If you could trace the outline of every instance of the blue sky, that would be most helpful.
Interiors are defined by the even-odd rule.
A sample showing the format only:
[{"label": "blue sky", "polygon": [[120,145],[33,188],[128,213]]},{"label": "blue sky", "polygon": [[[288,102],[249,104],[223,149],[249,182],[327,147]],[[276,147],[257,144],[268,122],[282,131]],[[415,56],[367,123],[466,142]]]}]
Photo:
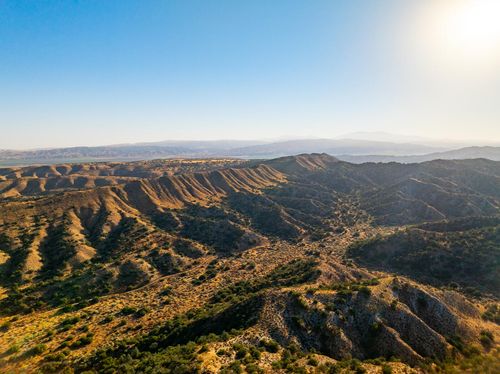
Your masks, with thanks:
[{"label": "blue sky", "polygon": [[[420,8],[433,0],[267,1],[132,1],[126,0],[0,1],[0,148],[24,148],[106,144],[174,139],[194,139],[304,137],[332,137],[355,131],[384,131],[440,138],[467,139],[500,139],[500,71],[480,65],[456,68],[427,58],[433,50],[418,50],[419,38],[427,45],[425,14]],[[468,75],[469,69],[482,74]]]}]

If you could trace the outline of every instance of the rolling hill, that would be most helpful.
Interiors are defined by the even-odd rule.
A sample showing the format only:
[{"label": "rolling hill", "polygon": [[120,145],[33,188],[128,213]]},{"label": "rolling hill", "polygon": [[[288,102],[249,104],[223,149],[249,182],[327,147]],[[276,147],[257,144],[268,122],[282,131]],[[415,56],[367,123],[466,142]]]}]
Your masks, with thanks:
[{"label": "rolling hill", "polygon": [[245,161],[228,159],[110,162],[3,168],[0,172],[0,371],[83,372],[338,372],[421,372],[451,371],[469,365],[493,372],[498,368],[498,314],[500,198],[500,162],[486,160],[432,161],[417,164],[379,163],[352,164],[325,154],[303,154],[268,160]]}]

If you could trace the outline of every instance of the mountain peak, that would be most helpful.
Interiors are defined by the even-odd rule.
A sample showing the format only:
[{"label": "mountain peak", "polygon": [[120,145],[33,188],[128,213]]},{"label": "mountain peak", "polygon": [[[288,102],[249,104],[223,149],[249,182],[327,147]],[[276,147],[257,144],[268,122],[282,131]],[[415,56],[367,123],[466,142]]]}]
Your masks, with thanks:
[{"label": "mountain peak", "polygon": [[336,158],[326,153],[311,153],[309,154],[306,153],[297,155],[282,157],[267,161],[266,164],[282,172],[293,174],[300,172],[324,170],[329,168],[340,161]]}]

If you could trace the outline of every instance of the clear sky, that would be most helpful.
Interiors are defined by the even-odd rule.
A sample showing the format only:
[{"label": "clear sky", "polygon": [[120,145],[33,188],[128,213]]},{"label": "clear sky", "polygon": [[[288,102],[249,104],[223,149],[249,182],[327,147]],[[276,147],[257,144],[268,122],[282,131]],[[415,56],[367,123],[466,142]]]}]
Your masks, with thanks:
[{"label": "clear sky", "polygon": [[24,148],[106,144],[174,139],[248,139],[286,137],[332,137],[355,131],[382,131],[438,138],[500,140],[500,1],[494,0],[254,0],[250,1],[192,0],[116,0],[16,1],[0,0],[0,148]]}]

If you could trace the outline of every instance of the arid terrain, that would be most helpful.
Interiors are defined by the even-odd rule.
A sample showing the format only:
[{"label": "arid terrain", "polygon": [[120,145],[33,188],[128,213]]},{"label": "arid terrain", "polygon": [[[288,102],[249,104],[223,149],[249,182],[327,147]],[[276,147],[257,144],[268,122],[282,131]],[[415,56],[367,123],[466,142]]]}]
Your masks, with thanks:
[{"label": "arid terrain", "polygon": [[500,373],[500,162],[483,159],[430,161],[419,163],[348,163],[325,154],[304,154],[267,160],[213,159],[86,163],[0,168],[0,372],[84,373],[364,373]]}]

